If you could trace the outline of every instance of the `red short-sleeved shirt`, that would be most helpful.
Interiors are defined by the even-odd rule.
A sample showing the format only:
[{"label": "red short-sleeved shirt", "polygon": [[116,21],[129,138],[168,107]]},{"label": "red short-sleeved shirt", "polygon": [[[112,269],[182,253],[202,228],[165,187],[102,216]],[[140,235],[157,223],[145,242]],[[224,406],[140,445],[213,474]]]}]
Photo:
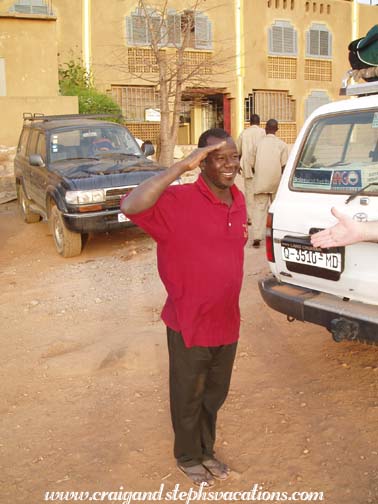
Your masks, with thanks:
[{"label": "red short-sleeved shirt", "polygon": [[153,237],[157,243],[157,256],[159,273],[168,295],[162,314],[162,318],[166,325],[181,333],[187,347],[198,346],[213,347],[232,343],[238,340],[240,324],[239,297],[242,283],[243,271],[244,247],[247,240],[247,217],[244,196],[234,184],[231,188],[233,203],[230,207],[215,196],[200,176],[196,183],[189,184],[169,186],[153,207],[137,214],[127,214],[129,218]]}]

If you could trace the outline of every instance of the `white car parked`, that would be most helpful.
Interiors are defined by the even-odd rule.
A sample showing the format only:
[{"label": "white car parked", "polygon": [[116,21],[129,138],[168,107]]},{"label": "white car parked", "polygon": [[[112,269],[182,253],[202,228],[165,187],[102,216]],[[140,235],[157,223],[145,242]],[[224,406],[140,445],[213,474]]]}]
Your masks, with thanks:
[{"label": "white car parked", "polygon": [[260,291],[266,303],[274,309],[287,315],[288,320],[306,321],[326,327],[337,342],[345,339],[378,343],[378,243],[367,242],[330,249],[313,248],[310,241],[310,235],[321,229],[327,228],[336,222],[330,211],[331,206],[359,221],[378,220],[378,93],[378,82],[348,85],[343,93],[360,95],[357,99],[342,100],[319,107],[306,121],[294,145],[284,172],[277,195],[270,208],[267,223],[266,246],[271,275],[259,282]]}]

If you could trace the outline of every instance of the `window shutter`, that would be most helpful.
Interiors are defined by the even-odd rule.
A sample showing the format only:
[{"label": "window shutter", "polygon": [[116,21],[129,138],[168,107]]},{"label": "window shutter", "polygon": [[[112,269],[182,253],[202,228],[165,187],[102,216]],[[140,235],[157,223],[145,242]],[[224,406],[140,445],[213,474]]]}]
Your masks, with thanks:
[{"label": "window shutter", "polygon": [[160,16],[149,13],[149,20],[145,19],[146,25],[147,39],[148,43],[152,43],[154,36],[158,45],[162,45],[164,41],[162,34],[162,24]]},{"label": "window shutter", "polygon": [[309,51],[310,55],[315,56],[319,55],[319,31],[317,30],[310,30],[310,44]]},{"label": "window shutter", "polygon": [[201,13],[195,12],[195,48],[200,49],[212,49],[212,32],[211,23],[207,16]]},{"label": "window shutter", "polygon": [[172,13],[167,15],[167,33],[168,39],[167,41],[168,45],[176,46],[177,47],[181,45],[181,14]]},{"label": "window shutter", "polygon": [[323,57],[330,58],[332,54],[331,45],[332,38],[331,34],[327,28],[323,25],[317,24],[319,25],[313,25],[307,33],[307,44],[306,55],[312,57]]},{"label": "window shutter", "polygon": [[22,13],[39,14],[43,14],[48,15],[49,11],[48,6],[44,0],[19,0],[11,7],[10,11]]},{"label": "window shutter", "polygon": [[271,53],[273,52],[273,27],[272,27],[270,28],[269,29],[268,46],[268,52]]},{"label": "window shutter", "polygon": [[286,55],[297,55],[297,35],[296,31],[290,23],[286,21],[276,21],[274,25],[272,25],[269,31],[269,51],[271,54]]},{"label": "window shutter", "polygon": [[287,54],[293,54],[295,53],[294,42],[294,32],[293,28],[289,27],[284,27],[283,30],[283,52]]},{"label": "window shutter", "polygon": [[132,27],[132,41],[133,45],[148,45],[147,24],[145,16],[134,14],[133,13],[131,17]]},{"label": "window shutter", "polygon": [[132,17],[131,16],[127,16],[126,19],[126,35],[127,45],[132,46],[133,44],[133,32],[132,28],[133,26],[132,21]]},{"label": "window shutter", "polygon": [[329,36],[328,32],[324,31],[319,31],[319,55],[322,56],[328,56],[329,54]]},{"label": "window shutter", "polygon": [[283,51],[283,28],[279,26],[273,26],[272,29],[272,52],[275,53],[282,53]]}]

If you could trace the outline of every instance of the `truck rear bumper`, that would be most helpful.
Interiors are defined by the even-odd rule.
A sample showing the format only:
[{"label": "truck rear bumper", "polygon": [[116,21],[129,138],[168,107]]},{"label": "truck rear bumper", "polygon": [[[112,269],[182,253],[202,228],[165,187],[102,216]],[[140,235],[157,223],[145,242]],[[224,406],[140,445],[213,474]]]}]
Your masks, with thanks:
[{"label": "truck rear bumper", "polygon": [[266,304],[275,310],[299,321],[308,322],[322,326],[330,331],[337,342],[345,339],[351,340],[358,339],[364,341],[378,343],[378,306],[342,299],[332,295],[285,283],[279,282],[271,275],[259,281],[260,292]]}]

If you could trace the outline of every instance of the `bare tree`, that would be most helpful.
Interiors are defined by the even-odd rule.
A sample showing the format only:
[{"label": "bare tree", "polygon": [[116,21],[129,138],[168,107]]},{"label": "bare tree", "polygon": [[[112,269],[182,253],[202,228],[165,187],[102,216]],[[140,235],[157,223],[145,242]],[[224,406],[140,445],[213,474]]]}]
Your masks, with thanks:
[{"label": "bare tree", "polygon": [[[160,134],[158,142],[158,157],[161,164],[167,166],[171,164],[173,160],[174,148],[177,141],[182,103],[183,94],[186,88],[209,87],[209,79],[214,84],[212,75],[221,73],[220,69],[224,62],[212,52],[203,53],[205,57],[197,61],[190,59],[190,49],[211,49],[211,26],[207,18],[200,9],[205,0],[195,0],[193,4],[180,11],[174,11],[168,8],[168,0],[163,0],[158,7],[150,5],[146,0],[139,0],[136,14],[129,20],[128,31],[133,33],[133,46],[140,35],[140,45],[149,48],[153,55],[152,72],[137,72],[127,64],[122,69],[134,77],[146,81],[155,86],[159,94],[160,122]],[[116,69],[121,70],[122,64],[118,64]]]}]

